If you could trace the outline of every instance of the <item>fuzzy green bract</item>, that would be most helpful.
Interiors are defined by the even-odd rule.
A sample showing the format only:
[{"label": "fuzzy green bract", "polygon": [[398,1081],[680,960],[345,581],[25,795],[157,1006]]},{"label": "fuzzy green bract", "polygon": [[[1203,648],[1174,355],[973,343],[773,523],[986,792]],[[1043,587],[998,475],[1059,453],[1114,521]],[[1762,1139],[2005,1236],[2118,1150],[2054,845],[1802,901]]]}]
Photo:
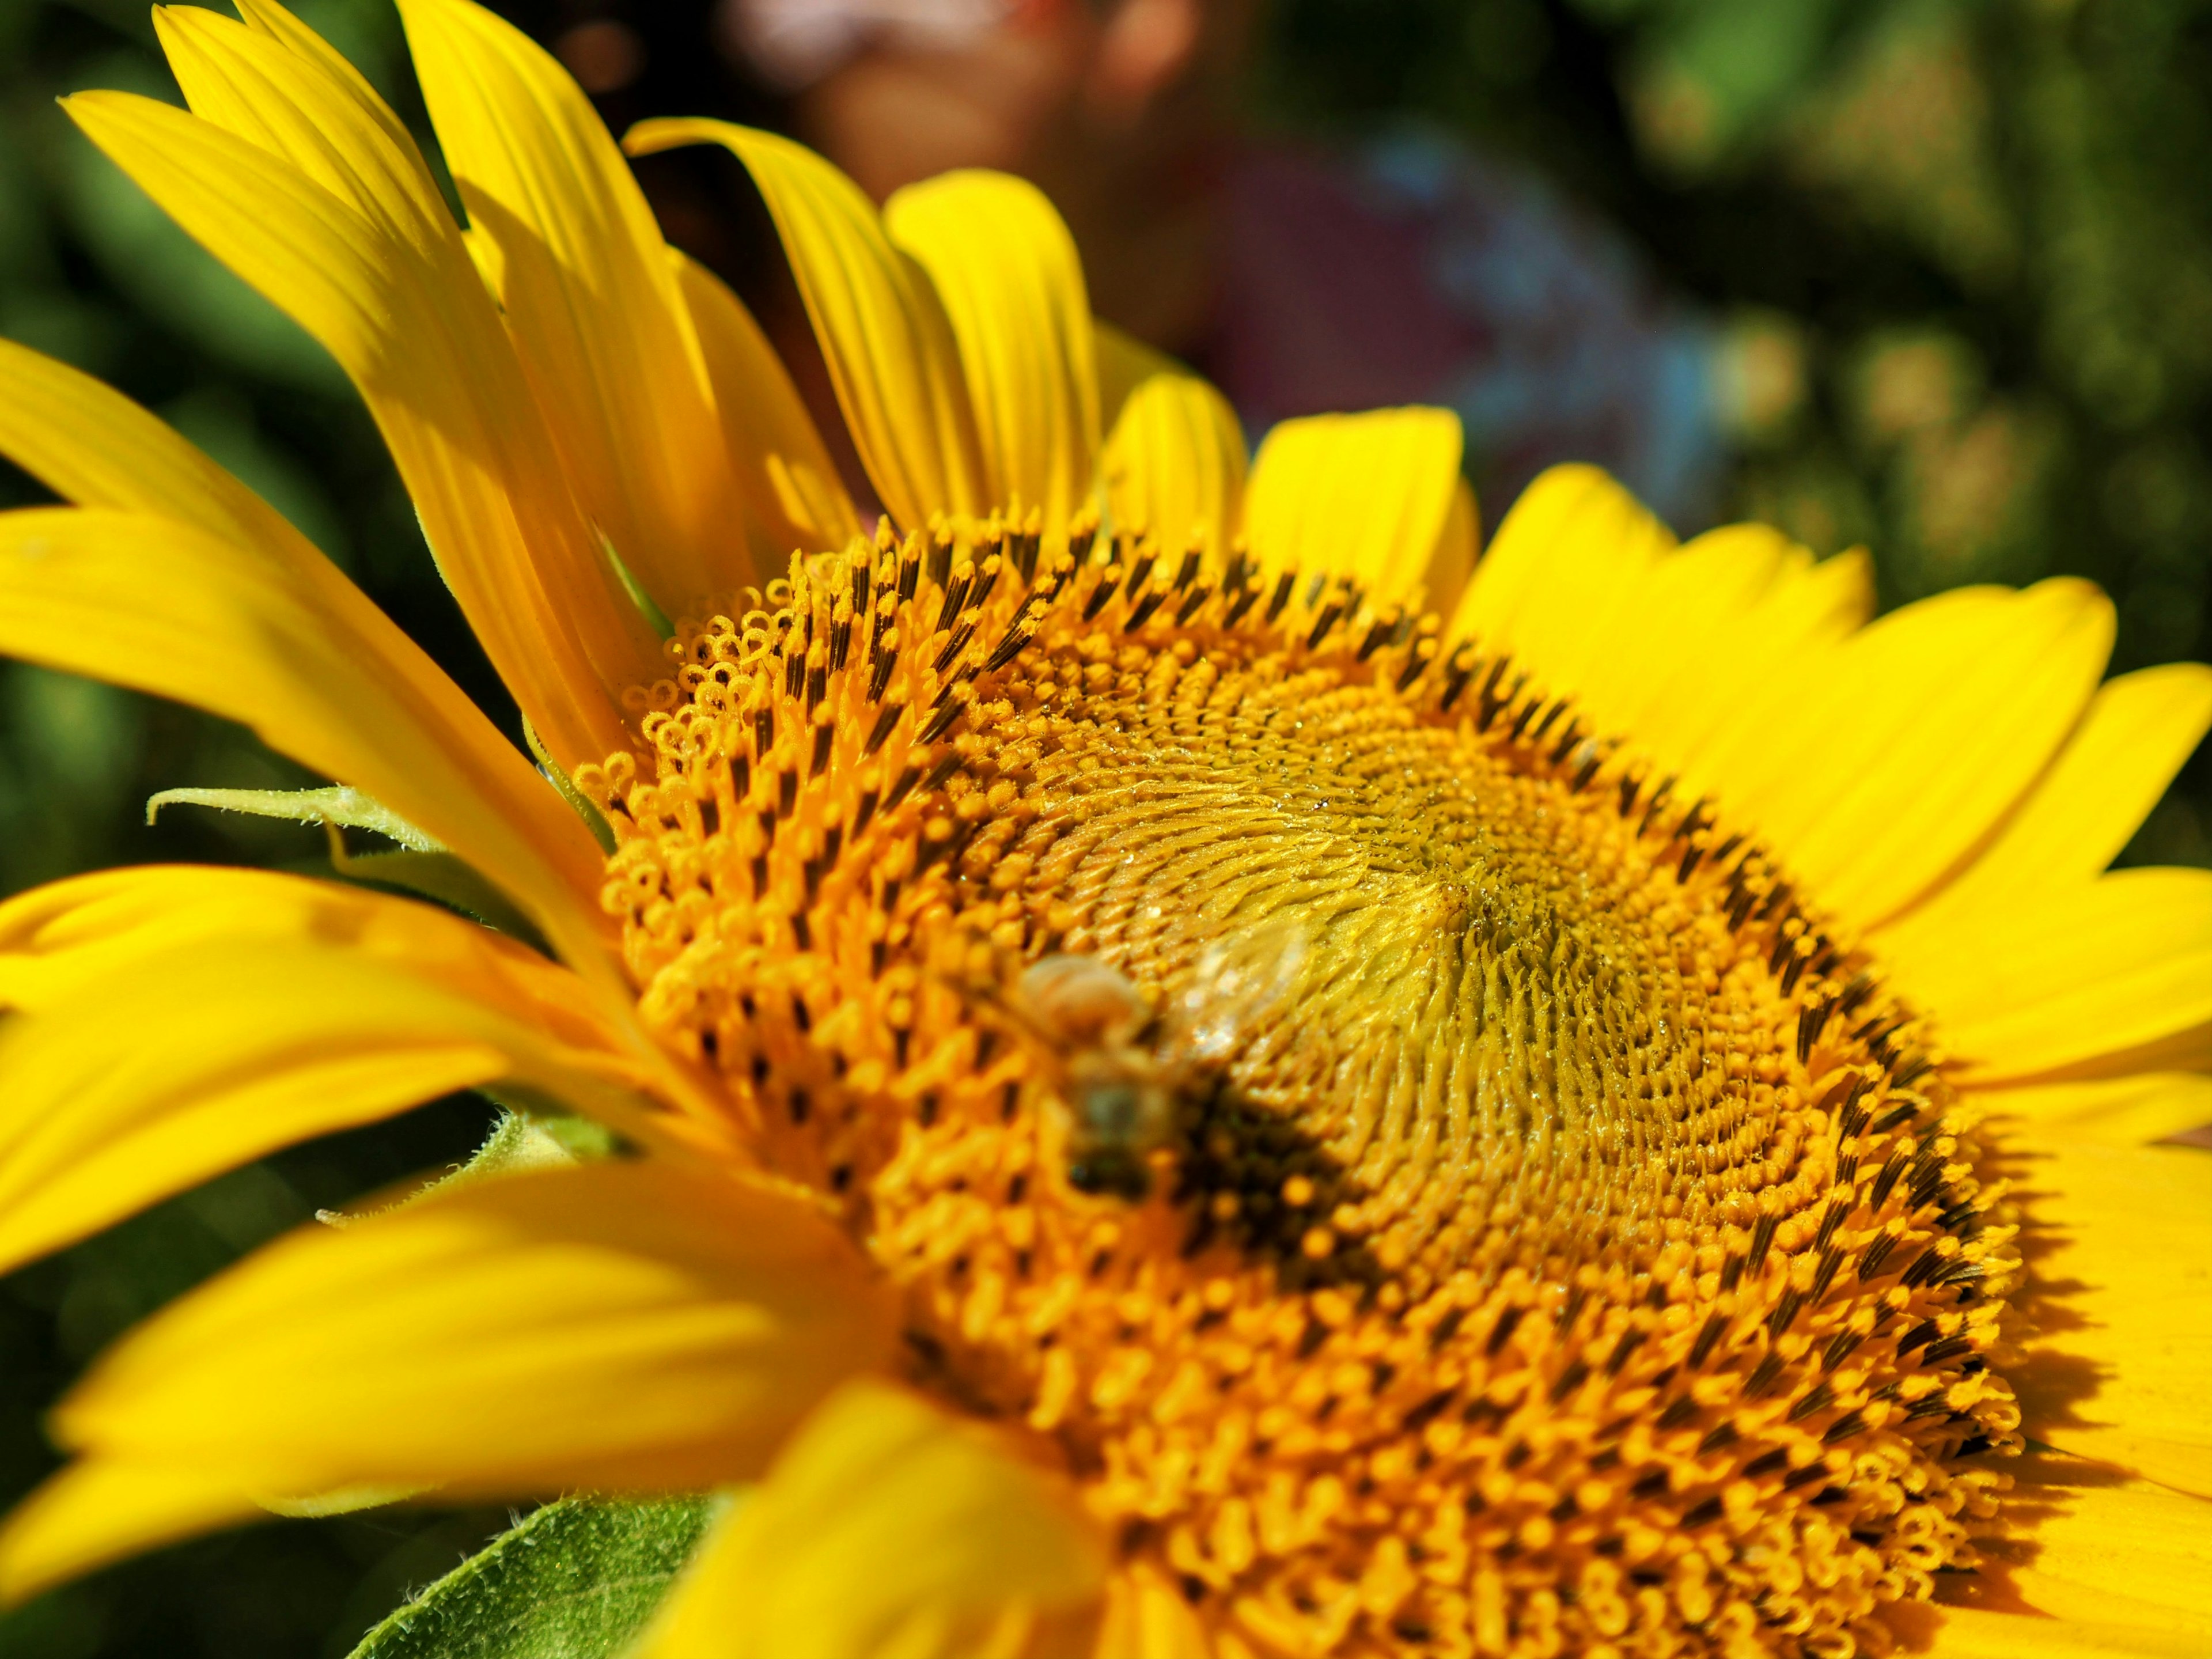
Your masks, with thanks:
[{"label": "fuzzy green bract", "polygon": [[349,1659],[617,1659],[640,1633],[723,1501],[700,1495],[636,1503],[572,1497],[544,1506],[384,1620],[356,1649]]}]

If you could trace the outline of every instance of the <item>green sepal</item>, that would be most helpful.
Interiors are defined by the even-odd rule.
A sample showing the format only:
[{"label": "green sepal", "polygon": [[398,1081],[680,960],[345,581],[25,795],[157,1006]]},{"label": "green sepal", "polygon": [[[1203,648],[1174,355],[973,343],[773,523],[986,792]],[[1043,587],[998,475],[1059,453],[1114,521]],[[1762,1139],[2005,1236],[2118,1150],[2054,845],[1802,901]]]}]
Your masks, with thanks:
[{"label": "green sepal", "polygon": [[674,624],[635,576],[611,540],[602,535],[601,546],[603,553],[641,614],[663,641],[672,638],[676,631]]},{"label": "green sepal", "polygon": [[729,1500],[707,1496],[687,1496],[648,1501],[567,1498],[540,1509],[384,1620],[355,1649],[350,1659],[617,1659],[641,1633],[700,1539]]},{"label": "green sepal", "polygon": [[574,811],[582,819],[604,855],[612,855],[617,844],[611,827],[596,804],[580,792],[569,775],[552,757],[526,718],[521,722],[526,742],[540,770]]},{"label": "green sepal", "polygon": [[366,793],[348,786],[337,785],[308,789],[285,791],[183,787],[163,790],[148,798],[145,823],[152,826],[163,805],[186,805],[299,823],[356,828],[378,833],[410,850],[424,853],[443,853],[442,844]]}]

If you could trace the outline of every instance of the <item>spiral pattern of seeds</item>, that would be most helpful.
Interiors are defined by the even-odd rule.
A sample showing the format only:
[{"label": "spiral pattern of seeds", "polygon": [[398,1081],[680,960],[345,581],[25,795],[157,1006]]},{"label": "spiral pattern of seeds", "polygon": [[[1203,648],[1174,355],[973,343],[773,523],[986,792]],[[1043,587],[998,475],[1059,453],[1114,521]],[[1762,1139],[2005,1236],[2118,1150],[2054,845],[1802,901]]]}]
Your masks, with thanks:
[{"label": "spiral pattern of seeds", "polygon": [[[635,695],[649,749],[579,773],[618,832],[606,890],[649,1020],[672,1047],[712,1066],[768,1166],[820,1192],[906,1297],[910,1379],[957,1407],[1005,1423],[1074,1475],[1129,1569],[1177,1585],[1223,1654],[1837,1655],[1887,1648],[1880,1607],[1928,1595],[1934,1571],[1970,1561],[1966,1523],[1990,1508],[1990,1454],[2016,1448],[2017,1409],[1986,1359],[2017,1263],[1928,1024],[1712,803],[1680,799],[1622,735],[1587,731],[1570,695],[1326,573],[1266,574],[1124,543],[1052,552],[994,522],[964,540],[941,530],[795,562],[790,581],[678,631],[674,676]],[[1140,1205],[1074,1191],[1055,1146],[1049,1066],[995,1011],[1024,963],[1051,951],[1097,954],[1156,996],[1206,998],[1200,962],[1220,941],[1296,951],[1292,991],[1251,1015],[1222,1062],[1191,1083],[1168,1178]]]}]

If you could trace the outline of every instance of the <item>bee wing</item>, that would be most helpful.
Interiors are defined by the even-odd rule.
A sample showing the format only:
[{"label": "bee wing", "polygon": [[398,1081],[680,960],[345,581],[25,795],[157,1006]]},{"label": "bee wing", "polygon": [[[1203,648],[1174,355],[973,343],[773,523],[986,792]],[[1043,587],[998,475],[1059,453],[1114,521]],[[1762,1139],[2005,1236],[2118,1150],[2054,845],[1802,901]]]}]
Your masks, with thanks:
[{"label": "bee wing", "polygon": [[1030,1020],[1068,1044],[1095,1042],[1142,1023],[1148,1012],[1137,988],[1123,975],[1095,957],[1054,954],[1030,965],[1018,981],[1016,1000]]},{"label": "bee wing", "polygon": [[1188,981],[1170,1002],[1169,1041],[1182,1056],[1196,1061],[1220,1061],[1266,1043],[1275,1028],[1287,1030],[1299,983],[1311,953],[1304,933],[1286,917],[1261,928],[1227,935],[1211,942],[1201,954]]}]

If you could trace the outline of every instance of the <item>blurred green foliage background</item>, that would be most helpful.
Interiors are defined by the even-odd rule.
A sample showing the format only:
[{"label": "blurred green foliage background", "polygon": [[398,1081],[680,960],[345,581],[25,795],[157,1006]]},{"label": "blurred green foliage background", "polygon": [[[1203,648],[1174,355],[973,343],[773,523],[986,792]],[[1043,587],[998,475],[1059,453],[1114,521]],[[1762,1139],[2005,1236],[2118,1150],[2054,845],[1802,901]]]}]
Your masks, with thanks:
[{"label": "blurred green foliage background", "polygon": [[[1417,122],[1526,161],[1626,232],[1664,281],[1725,320],[1745,426],[1728,515],[1770,518],[1820,550],[1871,545],[1887,605],[1961,583],[2084,574],[2119,602],[2118,669],[2212,652],[2212,0],[1281,0],[1253,104],[1268,125],[1347,137]],[[412,516],[365,414],[320,349],[198,250],[69,127],[54,96],[99,85],[174,96],[137,0],[0,0],[0,332],[94,372],[158,411],[264,495],[356,578],[504,722],[512,713],[432,572]],[[0,1620],[0,1659],[343,1655],[367,1625],[507,1522],[504,1512],[401,1512],[261,1528],[130,1563]],[[457,1101],[257,1165],[0,1284],[0,1504],[10,1503],[52,1466],[37,1419],[83,1364],[130,1323],[261,1240],[375,1187],[465,1155],[489,1121],[482,1104]],[[142,802],[175,784],[277,787],[309,781],[228,724],[65,676],[0,663],[0,893],[111,863],[176,858],[323,869],[317,836],[294,827],[178,810],[147,828]],[[301,0],[296,8],[352,58],[428,140],[386,0]],[[2212,864],[2212,763],[2202,757],[2126,854],[2131,861]],[[44,499],[28,480],[0,468],[0,506]],[[532,21],[620,10],[567,5]]]}]

